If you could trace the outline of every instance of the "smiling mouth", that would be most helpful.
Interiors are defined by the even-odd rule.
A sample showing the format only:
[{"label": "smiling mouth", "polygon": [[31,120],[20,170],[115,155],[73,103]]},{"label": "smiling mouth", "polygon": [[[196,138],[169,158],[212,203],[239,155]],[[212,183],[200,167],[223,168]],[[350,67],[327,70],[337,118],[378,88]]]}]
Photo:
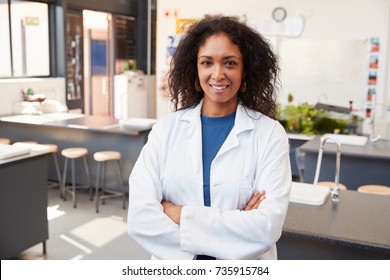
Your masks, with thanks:
[{"label": "smiling mouth", "polygon": [[228,85],[220,86],[215,85],[211,85],[214,90],[220,91],[225,89],[229,86]]}]

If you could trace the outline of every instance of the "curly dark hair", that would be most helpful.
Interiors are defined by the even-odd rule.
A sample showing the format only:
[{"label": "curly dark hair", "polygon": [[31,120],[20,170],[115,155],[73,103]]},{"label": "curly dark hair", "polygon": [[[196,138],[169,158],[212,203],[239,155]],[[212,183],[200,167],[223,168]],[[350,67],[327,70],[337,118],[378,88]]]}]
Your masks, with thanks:
[{"label": "curly dark hair", "polygon": [[271,49],[269,43],[256,31],[245,24],[240,22],[238,18],[234,17],[219,15],[207,16],[191,25],[179,43],[171,61],[170,70],[168,74],[168,82],[172,96],[171,100],[173,103],[175,111],[188,108],[195,107],[205,94],[196,92],[195,85],[195,81],[198,77],[197,68],[197,56],[199,48],[204,44],[207,38],[213,35],[221,33],[226,34],[239,48],[242,54],[244,62],[244,67],[243,71],[247,87],[244,93],[239,91],[238,96],[244,106],[262,113],[276,120],[277,113],[275,88],[278,83],[278,75],[279,71],[278,60],[276,56]]}]

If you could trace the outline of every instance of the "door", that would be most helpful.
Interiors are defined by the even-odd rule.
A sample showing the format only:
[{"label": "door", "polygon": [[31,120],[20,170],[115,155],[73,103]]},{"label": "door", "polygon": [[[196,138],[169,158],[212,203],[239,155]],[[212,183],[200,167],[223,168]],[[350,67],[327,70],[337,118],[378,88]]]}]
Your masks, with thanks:
[{"label": "door", "polygon": [[84,75],[85,103],[84,110],[87,115],[113,115],[112,81],[113,73],[113,60],[111,22],[111,14],[86,10],[83,10],[84,39]]}]

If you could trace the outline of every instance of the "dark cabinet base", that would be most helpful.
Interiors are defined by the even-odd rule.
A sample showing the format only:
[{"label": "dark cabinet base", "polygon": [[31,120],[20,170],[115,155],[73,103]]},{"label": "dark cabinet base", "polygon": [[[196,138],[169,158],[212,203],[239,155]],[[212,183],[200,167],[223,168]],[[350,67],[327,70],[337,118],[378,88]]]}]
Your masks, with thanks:
[{"label": "dark cabinet base", "polygon": [[0,165],[0,222],[1,226],[0,235],[0,259],[7,259],[13,257],[24,250],[41,242],[45,242],[48,238],[47,201],[47,155],[41,155]]}]

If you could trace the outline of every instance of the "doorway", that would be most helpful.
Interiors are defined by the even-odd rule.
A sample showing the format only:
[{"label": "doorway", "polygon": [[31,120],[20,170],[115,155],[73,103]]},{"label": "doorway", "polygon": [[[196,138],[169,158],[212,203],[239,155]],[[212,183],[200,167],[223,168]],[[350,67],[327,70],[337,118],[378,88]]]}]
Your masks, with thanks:
[{"label": "doorway", "polygon": [[118,106],[115,107],[114,76],[122,73],[128,70],[132,70],[136,69],[136,31],[137,27],[135,18],[121,15],[113,15],[109,13],[86,10],[78,11],[68,10],[67,15],[66,41],[67,47],[67,53],[66,57],[67,65],[67,87],[66,104],[71,112],[83,113],[87,115],[115,116],[115,110],[118,110]]},{"label": "doorway", "polygon": [[87,10],[83,10],[83,22],[84,44],[83,53],[84,51],[84,88],[85,92],[84,105],[84,113],[88,115],[104,115],[113,116],[113,96],[112,83],[114,59],[112,30],[111,15],[112,14]]}]

